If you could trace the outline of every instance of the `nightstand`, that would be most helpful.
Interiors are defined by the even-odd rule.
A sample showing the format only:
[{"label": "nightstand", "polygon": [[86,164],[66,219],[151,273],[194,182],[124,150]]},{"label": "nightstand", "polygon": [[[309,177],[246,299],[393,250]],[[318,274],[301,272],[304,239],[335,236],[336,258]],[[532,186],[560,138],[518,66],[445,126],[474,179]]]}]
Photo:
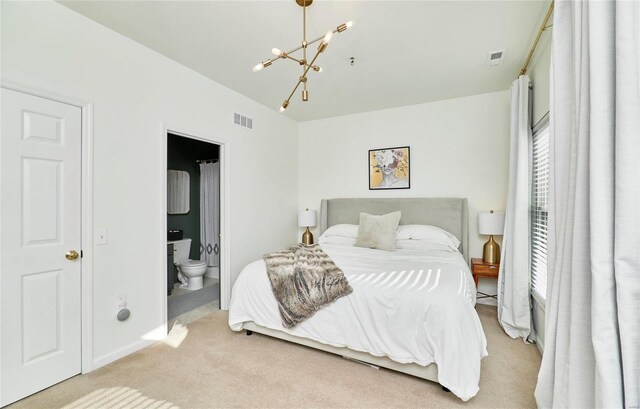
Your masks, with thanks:
[{"label": "nightstand", "polygon": [[[471,258],[471,269],[477,290],[479,278],[489,278],[498,279],[499,271],[499,264],[494,264],[486,263],[480,258]],[[497,298],[497,295],[491,295],[483,293],[477,291],[481,296],[476,298]]]}]

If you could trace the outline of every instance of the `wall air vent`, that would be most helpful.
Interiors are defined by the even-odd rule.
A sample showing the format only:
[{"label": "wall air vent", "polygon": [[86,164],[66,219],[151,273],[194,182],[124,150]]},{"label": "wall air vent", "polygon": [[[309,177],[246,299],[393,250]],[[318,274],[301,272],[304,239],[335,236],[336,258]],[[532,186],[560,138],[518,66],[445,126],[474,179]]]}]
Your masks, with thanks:
[{"label": "wall air vent", "polygon": [[253,129],[253,119],[238,113],[234,113],[234,124],[246,129],[251,130]]},{"label": "wall air vent", "polygon": [[487,61],[488,66],[494,66],[502,64],[502,63],[504,59],[504,55],[506,50],[496,50],[498,51],[493,51],[489,53],[488,54],[488,63]]}]

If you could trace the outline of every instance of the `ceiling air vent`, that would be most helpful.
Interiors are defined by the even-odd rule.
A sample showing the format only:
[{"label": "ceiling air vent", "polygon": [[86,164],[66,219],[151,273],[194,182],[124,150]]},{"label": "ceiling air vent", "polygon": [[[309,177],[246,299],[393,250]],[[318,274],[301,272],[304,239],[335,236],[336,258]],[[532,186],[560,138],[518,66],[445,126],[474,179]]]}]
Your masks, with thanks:
[{"label": "ceiling air vent", "polygon": [[502,63],[504,59],[504,55],[506,50],[496,50],[498,51],[493,51],[489,53],[488,54],[488,63],[486,63],[490,66],[494,66],[502,64]]},{"label": "ceiling air vent", "polygon": [[253,129],[253,119],[238,113],[234,113],[234,124],[246,129],[251,130]]}]

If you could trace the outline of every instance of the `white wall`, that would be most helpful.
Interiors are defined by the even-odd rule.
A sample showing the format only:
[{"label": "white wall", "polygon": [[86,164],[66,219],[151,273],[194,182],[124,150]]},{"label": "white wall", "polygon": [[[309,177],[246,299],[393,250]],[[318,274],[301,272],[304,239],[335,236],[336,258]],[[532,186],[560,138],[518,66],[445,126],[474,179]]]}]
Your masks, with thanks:
[{"label": "white wall", "polygon": [[[482,257],[482,245],[488,238],[477,234],[477,213],[492,209],[505,210],[508,175],[509,125],[509,91],[499,92],[365,113],[300,123],[299,158],[299,206],[319,209],[321,199],[347,197],[466,197],[469,201],[470,253],[471,257]],[[406,190],[368,191],[368,149],[406,145],[411,147],[411,188]],[[481,280],[480,291],[496,294],[496,280]]]},{"label": "white wall", "polygon": [[[265,252],[280,249],[290,244],[296,231],[297,191],[297,123],[194,72],[189,69],[54,2],[2,2],[1,79],[7,81],[93,103],[94,113],[94,228],[109,228],[109,244],[85,250],[93,252],[94,362],[103,364],[144,344],[141,338],[163,324],[162,305],[166,296],[163,289],[166,249],[162,243],[167,236],[161,224],[166,215],[162,213],[163,193],[163,139],[161,132],[163,123],[200,134],[229,140],[231,149],[231,270],[234,279],[244,264],[259,257]],[[115,296],[123,291],[127,294],[132,318],[122,323],[114,319]],[[232,124],[234,110],[254,118],[254,132],[248,132]]]}]

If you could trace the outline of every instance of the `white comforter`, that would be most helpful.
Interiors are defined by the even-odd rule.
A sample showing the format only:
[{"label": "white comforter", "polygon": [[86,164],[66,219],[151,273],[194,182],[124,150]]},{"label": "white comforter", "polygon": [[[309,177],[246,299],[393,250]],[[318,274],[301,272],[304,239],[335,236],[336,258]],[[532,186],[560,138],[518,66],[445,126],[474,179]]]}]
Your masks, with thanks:
[{"label": "white comforter", "polygon": [[425,366],[437,363],[439,383],[465,401],[475,396],[479,389],[481,358],[487,355],[486,340],[479,318],[475,310],[475,288],[472,276],[461,254],[457,252],[425,252],[406,250],[391,252],[354,247],[324,245],[323,249],[343,271],[353,289],[352,293],[323,308],[312,317],[288,331],[282,326],[277,304],[262,260],[251,263],[242,270],[233,288],[229,312],[229,326],[236,331],[241,330],[244,322],[252,321],[259,325],[334,346],[344,347],[378,356],[384,356],[401,363],[414,363]]}]

